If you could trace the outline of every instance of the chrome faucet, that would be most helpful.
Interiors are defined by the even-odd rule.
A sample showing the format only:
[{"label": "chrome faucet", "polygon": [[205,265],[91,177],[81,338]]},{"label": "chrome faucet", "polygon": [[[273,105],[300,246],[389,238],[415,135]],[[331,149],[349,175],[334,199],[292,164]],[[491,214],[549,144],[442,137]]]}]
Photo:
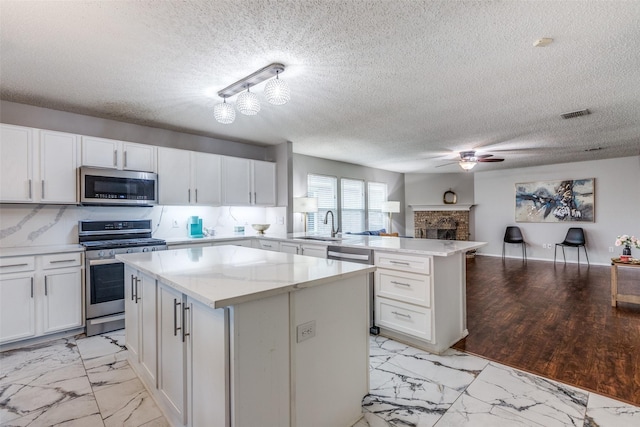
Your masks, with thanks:
[{"label": "chrome faucet", "polygon": [[328,224],[328,215],[331,214],[332,221],[331,226],[332,224],[331,231],[331,237],[334,238],[339,231],[339,227],[338,229],[335,229],[334,220],[335,220],[333,212],[330,210],[328,210],[326,214],[325,213],[324,224]]}]

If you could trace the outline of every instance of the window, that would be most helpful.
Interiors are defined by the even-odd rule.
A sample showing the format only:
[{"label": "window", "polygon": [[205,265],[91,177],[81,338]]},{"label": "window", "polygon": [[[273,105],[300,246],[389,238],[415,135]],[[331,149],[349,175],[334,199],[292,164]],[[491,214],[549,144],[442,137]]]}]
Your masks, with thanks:
[{"label": "window", "polygon": [[336,217],[336,228],[338,227],[337,222],[337,178],[331,176],[308,174],[307,179],[307,197],[314,197],[318,198],[318,213],[309,213],[307,219],[307,228],[308,232],[323,234],[329,234],[331,230],[331,223],[324,225],[324,219],[328,210],[332,210]]},{"label": "window", "polygon": [[343,232],[361,232],[365,230],[365,208],[364,185],[364,181],[349,179],[341,179],[341,223]]},{"label": "window", "polygon": [[381,210],[383,202],[387,200],[387,183],[368,182],[368,211],[367,209],[368,217],[368,230],[379,230],[385,227],[385,216]]}]

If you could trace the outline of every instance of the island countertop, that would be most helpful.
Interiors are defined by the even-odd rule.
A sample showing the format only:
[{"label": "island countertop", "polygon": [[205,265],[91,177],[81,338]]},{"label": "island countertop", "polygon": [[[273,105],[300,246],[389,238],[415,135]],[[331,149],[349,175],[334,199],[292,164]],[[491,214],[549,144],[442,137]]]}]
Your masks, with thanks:
[{"label": "island countertop", "polygon": [[220,308],[331,282],[336,280],[375,271],[376,267],[332,260],[302,256],[242,247],[225,245],[200,248],[191,248],[163,251],[116,255],[116,259],[213,308]]}]

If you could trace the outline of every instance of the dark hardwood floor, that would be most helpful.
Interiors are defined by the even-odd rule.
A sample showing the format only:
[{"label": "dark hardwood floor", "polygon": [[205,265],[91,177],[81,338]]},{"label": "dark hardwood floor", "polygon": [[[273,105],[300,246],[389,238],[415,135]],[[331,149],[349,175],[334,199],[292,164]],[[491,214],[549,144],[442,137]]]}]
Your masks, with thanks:
[{"label": "dark hardwood floor", "polygon": [[[634,404],[640,406],[640,305],[619,303],[617,308],[612,308],[610,300],[610,268],[606,266],[593,266],[557,263],[530,260],[525,264],[516,259],[508,259],[503,263],[501,258],[479,256],[467,260],[467,302],[469,335],[454,345],[456,349],[475,354],[510,366]],[[619,283],[621,293],[640,294],[640,268],[620,268]]]}]

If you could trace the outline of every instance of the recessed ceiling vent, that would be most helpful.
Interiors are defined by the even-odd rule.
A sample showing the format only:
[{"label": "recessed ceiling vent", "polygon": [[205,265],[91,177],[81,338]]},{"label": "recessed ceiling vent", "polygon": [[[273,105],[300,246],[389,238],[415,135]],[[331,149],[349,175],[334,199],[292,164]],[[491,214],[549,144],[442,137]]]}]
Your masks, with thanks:
[{"label": "recessed ceiling vent", "polygon": [[580,110],[561,114],[562,119],[569,119],[582,116],[589,115],[590,111],[587,109],[582,109],[584,110]]}]

